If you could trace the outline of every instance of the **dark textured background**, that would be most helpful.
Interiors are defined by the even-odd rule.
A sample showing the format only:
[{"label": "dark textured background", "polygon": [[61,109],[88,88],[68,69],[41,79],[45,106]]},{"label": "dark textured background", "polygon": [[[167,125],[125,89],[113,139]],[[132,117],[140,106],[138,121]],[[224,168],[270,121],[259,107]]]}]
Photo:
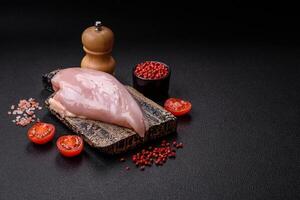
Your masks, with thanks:
[{"label": "dark textured background", "polygon": [[[84,1],[77,3],[71,2],[62,4],[59,0],[51,3],[36,3],[32,1],[17,3],[5,1],[0,8],[0,132],[2,141],[0,147],[0,200],[37,199],[215,199],[299,199],[299,184],[300,72],[299,19],[296,7],[279,4],[272,7],[267,4],[214,2],[195,5],[185,1],[180,3],[151,1],[145,3],[113,1],[109,3]],[[83,55],[80,38],[82,30],[93,23],[96,19],[100,19],[115,32],[116,40],[113,54],[117,62],[116,76],[124,83],[131,84],[131,69],[135,64],[144,60],[160,60],[170,65],[173,71],[169,95],[190,100],[193,104],[192,112],[187,116],[179,119],[178,133],[168,139],[176,138],[185,144],[184,149],[180,150],[175,161],[170,161],[163,167],[153,167],[142,172],[136,169],[130,162],[120,163],[117,157],[106,156],[88,147],[82,156],[72,159],[65,159],[58,154],[54,142],[44,146],[34,146],[26,138],[27,128],[15,127],[7,116],[8,107],[22,98],[36,97],[41,103],[49,94],[44,91],[41,82],[41,75],[60,66],[69,66],[78,65]],[[70,132],[45,110],[38,113],[43,121],[54,123],[57,128],[57,136]],[[128,173],[124,169],[126,164],[132,168]]]}]

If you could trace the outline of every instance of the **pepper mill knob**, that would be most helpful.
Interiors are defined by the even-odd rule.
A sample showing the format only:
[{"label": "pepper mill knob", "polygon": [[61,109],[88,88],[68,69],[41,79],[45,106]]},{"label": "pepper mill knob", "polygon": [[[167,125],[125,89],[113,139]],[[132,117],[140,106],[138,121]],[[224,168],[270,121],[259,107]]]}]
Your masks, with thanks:
[{"label": "pepper mill knob", "polygon": [[101,21],[96,21],[95,24],[96,30],[99,31],[101,30],[101,25],[102,25]]},{"label": "pepper mill knob", "polygon": [[81,68],[88,68],[96,70],[102,71],[113,74],[115,69],[115,61],[111,55],[112,50],[114,42],[114,35],[112,31],[107,27],[103,26],[100,21],[96,21],[94,26],[88,27],[82,34],[82,38],[83,50],[87,53],[84,57],[81,62]]}]

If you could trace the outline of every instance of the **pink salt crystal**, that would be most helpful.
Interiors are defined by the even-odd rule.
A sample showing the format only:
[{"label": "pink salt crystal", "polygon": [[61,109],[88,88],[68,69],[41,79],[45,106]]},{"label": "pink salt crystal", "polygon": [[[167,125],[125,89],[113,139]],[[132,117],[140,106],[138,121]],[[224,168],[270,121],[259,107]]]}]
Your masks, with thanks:
[{"label": "pink salt crystal", "polygon": [[[15,119],[11,121],[17,125],[24,126],[28,125],[30,123],[35,121],[36,116],[34,112],[37,108],[40,110],[42,109],[38,102],[36,102],[34,98],[29,98],[28,100],[22,99],[18,102],[16,110],[14,105],[11,105],[11,111],[7,111],[10,116],[11,114],[16,115]],[[38,121],[40,120],[38,119],[37,119]]]}]

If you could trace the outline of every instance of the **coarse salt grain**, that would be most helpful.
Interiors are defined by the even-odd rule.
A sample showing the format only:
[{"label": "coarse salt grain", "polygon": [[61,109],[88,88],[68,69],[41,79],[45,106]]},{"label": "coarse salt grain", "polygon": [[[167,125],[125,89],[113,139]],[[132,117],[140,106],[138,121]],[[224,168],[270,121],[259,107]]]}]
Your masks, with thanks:
[{"label": "coarse salt grain", "polygon": [[[15,105],[11,105],[11,110],[9,111],[8,112],[9,115],[14,114],[12,115],[16,115],[14,120],[11,121],[17,125],[24,126],[25,126],[35,121],[36,116],[34,111],[37,109],[41,110],[42,108],[37,101],[33,98],[29,98],[28,100],[22,99],[18,102],[17,107]],[[39,119],[36,119],[36,121],[39,121]]]}]

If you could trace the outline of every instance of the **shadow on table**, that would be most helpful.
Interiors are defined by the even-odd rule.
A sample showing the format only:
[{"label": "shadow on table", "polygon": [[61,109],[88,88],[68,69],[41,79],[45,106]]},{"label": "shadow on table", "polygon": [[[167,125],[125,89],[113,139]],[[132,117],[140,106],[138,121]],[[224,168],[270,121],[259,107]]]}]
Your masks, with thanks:
[{"label": "shadow on table", "polygon": [[[56,155],[55,156],[55,165],[59,168],[63,170],[77,169],[85,162],[91,164],[92,167],[97,171],[105,169],[107,170],[112,168],[113,166],[117,166],[119,165],[122,169],[122,165],[120,161],[121,158],[125,158],[126,164],[130,166],[135,165],[131,161],[131,155],[135,154],[143,149],[147,149],[150,146],[154,147],[159,146],[162,140],[172,141],[177,139],[177,132],[169,135],[155,141],[151,141],[141,145],[134,149],[124,153],[115,155],[111,155],[103,153],[96,149],[91,147],[86,144],[84,151],[80,155],[70,158],[62,156],[58,151],[55,151]],[[53,148],[56,148],[53,141],[43,145],[37,145],[32,143],[28,143],[26,147],[26,152],[30,153],[31,155],[36,156],[49,153],[53,154]]]},{"label": "shadow on table", "polygon": [[45,89],[42,89],[40,93],[40,98],[43,100],[45,100],[53,93]]},{"label": "shadow on table", "polygon": [[56,166],[60,168],[61,169],[69,170],[71,168],[76,168],[80,167],[84,159],[86,159],[88,156],[89,155],[85,152],[83,152],[83,153],[77,156],[73,157],[65,157],[63,156],[59,153],[57,153],[55,160]]},{"label": "shadow on table", "polygon": [[132,156],[133,155],[139,152],[143,149],[148,149],[149,147],[150,146],[155,147],[159,146],[162,140],[173,141],[173,140],[177,140],[177,132],[171,134],[161,138],[154,141],[150,141],[144,144],[139,145],[137,148],[128,151],[120,154],[115,155],[111,155],[103,153],[96,149],[89,146],[85,147],[86,152],[89,156],[88,161],[92,163],[95,170],[101,170],[104,168],[110,168],[115,165],[120,165],[121,168],[123,163],[119,160],[122,158],[126,159],[124,164],[127,166],[131,166],[134,165],[131,160]]},{"label": "shadow on table", "polygon": [[186,115],[179,117],[177,117],[178,121],[178,124],[186,125],[190,123],[192,120],[192,116],[190,114],[186,114]]},{"label": "shadow on table", "polygon": [[26,152],[27,152],[33,155],[36,155],[48,153],[54,146],[53,142],[50,142],[46,144],[42,145],[35,144],[31,142],[29,142],[26,147]]}]

